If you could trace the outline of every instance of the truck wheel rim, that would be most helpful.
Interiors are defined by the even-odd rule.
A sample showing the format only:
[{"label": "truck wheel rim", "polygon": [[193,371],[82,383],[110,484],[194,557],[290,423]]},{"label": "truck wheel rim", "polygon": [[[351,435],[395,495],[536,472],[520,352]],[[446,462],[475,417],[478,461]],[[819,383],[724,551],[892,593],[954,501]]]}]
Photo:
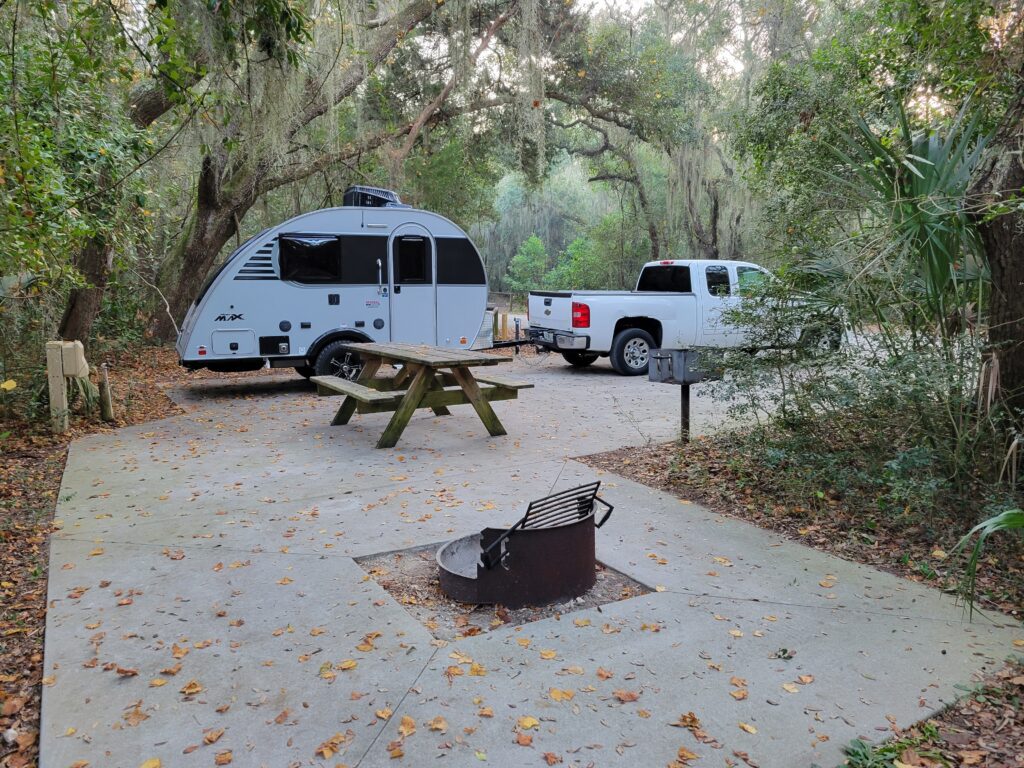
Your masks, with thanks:
[{"label": "truck wheel rim", "polygon": [[628,341],[624,347],[624,358],[628,366],[635,369],[648,365],[650,348],[648,344],[643,340],[638,338]]}]

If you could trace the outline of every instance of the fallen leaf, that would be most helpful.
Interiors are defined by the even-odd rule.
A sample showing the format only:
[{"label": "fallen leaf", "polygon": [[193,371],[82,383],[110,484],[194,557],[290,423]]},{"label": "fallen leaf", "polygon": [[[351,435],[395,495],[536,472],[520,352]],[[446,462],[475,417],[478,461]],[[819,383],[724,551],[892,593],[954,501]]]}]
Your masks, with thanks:
[{"label": "fallen leaf", "polygon": [[549,693],[549,697],[554,701],[558,702],[572,700],[574,697],[574,691],[570,690],[564,690],[556,688],[550,688]]},{"label": "fallen leaf", "polygon": [[487,671],[485,667],[475,662],[473,662],[469,670],[469,674],[472,676],[487,676]]},{"label": "fallen leaf", "polygon": [[729,692],[732,697],[737,700],[743,700],[747,699],[748,695],[748,691],[745,689],[737,689]]},{"label": "fallen leaf", "polygon": [[200,684],[198,680],[193,679],[184,685],[180,690],[181,693],[187,695],[195,695],[203,691],[204,687]]},{"label": "fallen leaf", "polygon": [[785,683],[781,685],[783,689],[790,693],[795,694],[799,692],[799,686],[793,683]]},{"label": "fallen leaf", "polygon": [[599,679],[604,680],[611,679],[615,674],[609,670],[599,666],[596,673]]},{"label": "fallen leaf", "polygon": [[525,733],[521,732],[517,732],[516,737],[516,743],[521,746],[527,747],[532,746],[532,735]]},{"label": "fallen leaf", "polygon": [[153,678],[149,683],[149,687],[161,687],[167,683],[166,679],[160,678]]},{"label": "fallen leaf", "polygon": [[443,734],[447,732],[448,728],[448,724],[445,718],[439,715],[428,722],[428,730],[441,732]]},{"label": "fallen leaf", "polygon": [[737,629],[731,629],[733,630],[729,630],[729,633],[732,637],[739,638],[743,637],[743,632]]},{"label": "fallen leaf", "polygon": [[478,711],[478,716],[483,717],[490,718],[494,715],[492,707],[481,707]]},{"label": "fallen leaf", "polygon": [[140,764],[139,768],[162,768],[162,761],[158,758],[151,758],[146,760],[141,764]]},{"label": "fallen leaf", "polygon": [[203,736],[203,740],[207,745],[211,745],[217,742],[225,733],[225,729],[222,728],[218,729],[211,729],[206,731]]},{"label": "fallen leaf", "polygon": [[613,696],[621,702],[623,703],[634,702],[639,698],[640,693],[636,691],[626,690],[621,689],[619,690],[613,691]]},{"label": "fallen leaf", "polygon": [[557,654],[555,650],[540,650],[540,658],[546,660],[550,660],[556,658]]},{"label": "fallen leaf", "polygon": [[214,763],[217,766],[230,765],[233,760],[233,755],[231,750],[227,750],[216,753]]},{"label": "fallen leaf", "polygon": [[416,732],[416,724],[412,717],[408,715],[404,715],[401,720],[398,731],[402,738],[408,737]]},{"label": "fallen leaf", "polygon": [[757,728],[745,722],[739,722],[738,725],[740,729],[750,734],[757,734]]},{"label": "fallen leaf", "polygon": [[806,685],[814,682],[814,675],[799,675],[797,681],[801,684]]},{"label": "fallen leaf", "polygon": [[539,726],[540,722],[536,717],[529,716],[518,717],[517,724],[522,730],[528,730]]},{"label": "fallen leaf", "polygon": [[551,752],[545,752],[542,756],[548,766],[552,766],[557,764],[561,764],[563,761],[561,756]]},{"label": "fallen leaf", "polygon": [[383,708],[375,711],[375,715],[379,718],[383,720],[387,720],[392,716],[393,712],[390,708]]},{"label": "fallen leaf", "polygon": [[578,618],[573,620],[576,627],[582,627],[591,626],[591,620],[588,618]]},{"label": "fallen leaf", "polygon": [[356,660],[350,658],[342,661],[337,665],[337,669],[344,671],[348,671],[357,667],[358,663]]},{"label": "fallen leaf", "polygon": [[678,750],[676,760],[679,765],[687,765],[692,761],[699,759],[699,755],[696,754],[681,746]]}]

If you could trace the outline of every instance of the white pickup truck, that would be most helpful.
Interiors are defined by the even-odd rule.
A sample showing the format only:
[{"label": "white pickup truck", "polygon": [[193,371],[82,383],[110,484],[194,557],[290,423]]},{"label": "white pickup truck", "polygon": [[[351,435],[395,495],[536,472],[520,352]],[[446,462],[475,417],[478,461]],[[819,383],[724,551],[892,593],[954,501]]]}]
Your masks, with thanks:
[{"label": "white pickup truck", "polygon": [[747,336],[742,328],[727,324],[722,313],[737,305],[745,290],[771,274],[759,266],[746,262],[706,260],[663,260],[645,263],[634,291],[532,291],[528,299],[529,339],[538,346],[559,352],[573,366],[586,367],[602,356],[609,356],[612,367],[622,375],[646,374],[651,348],[689,349],[702,347],[723,348],[743,346]]}]

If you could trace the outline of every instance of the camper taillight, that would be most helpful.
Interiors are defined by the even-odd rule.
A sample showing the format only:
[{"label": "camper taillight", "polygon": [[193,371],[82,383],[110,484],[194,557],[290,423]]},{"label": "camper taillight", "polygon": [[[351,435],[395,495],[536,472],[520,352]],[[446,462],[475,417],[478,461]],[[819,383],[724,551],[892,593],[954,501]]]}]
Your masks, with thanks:
[{"label": "camper taillight", "polygon": [[205,346],[199,346],[197,350],[197,355],[200,356],[204,356],[207,354],[207,350]]}]

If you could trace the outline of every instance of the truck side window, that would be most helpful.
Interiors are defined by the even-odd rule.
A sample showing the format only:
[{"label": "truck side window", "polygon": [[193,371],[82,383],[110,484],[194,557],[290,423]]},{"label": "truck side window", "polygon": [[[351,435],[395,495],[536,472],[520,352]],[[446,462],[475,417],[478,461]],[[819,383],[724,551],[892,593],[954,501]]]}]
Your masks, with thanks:
[{"label": "truck side window", "polygon": [[741,266],[737,267],[738,291],[740,295],[748,295],[756,291],[764,282],[766,275],[762,270],[750,267]]},{"label": "truck side window", "polygon": [[341,278],[341,251],[338,237],[333,235],[312,235],[290,234],[279,236],[279,258],[281,278],[285,280],[308,284],[339,283]]},{"label": "truck side window", "polygon": [[430,241],[426,237],[418,236],[402,236],[395,239],[393,245],[395,260],[395,284],[420,284],[433,282]]},{"label": "truck side window", "polygon": [[667,266],[658,265],[644,268],[638,281],[637,292],[680,292],[687,293],[692,292],[691,275],[690,267],[677,265]]},{"label": "truck side window", "polygon": [[710,294],[716,296],[726,296],[730,295],[730,281],[727,267],[723,265],[714,265],[706,267],[706,277],[707,289]]}]

